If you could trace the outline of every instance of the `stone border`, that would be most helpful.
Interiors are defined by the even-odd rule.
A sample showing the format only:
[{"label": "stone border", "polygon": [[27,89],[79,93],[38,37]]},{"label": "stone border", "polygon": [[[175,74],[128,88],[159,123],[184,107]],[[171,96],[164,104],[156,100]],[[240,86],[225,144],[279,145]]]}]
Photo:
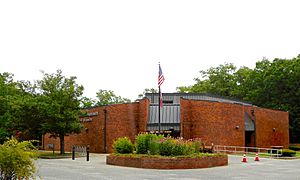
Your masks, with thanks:
[{"label": "stone border", "polygon": [[154,157],[132,157],[116,155],[110,155],[106,157],[106,164],[113,165],[131,167],[139,168],[158,169],[187,169],[206,168],[218,166],[223,166],[228,165],[228,157],[227,155],[219,156],[204,156],[200,158],[194,157],[196,158],[182,158],[168,157],[164,158]]}]

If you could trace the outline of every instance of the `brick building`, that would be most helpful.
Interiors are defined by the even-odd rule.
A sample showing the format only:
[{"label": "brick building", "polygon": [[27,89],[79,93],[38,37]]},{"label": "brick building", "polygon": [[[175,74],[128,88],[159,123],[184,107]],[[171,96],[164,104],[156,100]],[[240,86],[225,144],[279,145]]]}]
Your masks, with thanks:
[{"label": "brick building", "polygon": [[[172,132],[173,135],[182,137],[186,139],[193,138],[201,138],[206,144],[241,146],[253,146],[258,147],[283,146],[286,148],[289,146],[289,129],[288,112],[279,111],[262,108],[254,106],[252,104],[231,99],[204,94],[164,93],[163,98],[164,107],[161,110],[161,131],[166,132]],[[84,127],[80,134],[73,134],[65,137],[65,150],[70,151],[72,145],[90,145],[92,152],[111,152],[113,142],[116,138],[126,136],[133,140],[138,133],[148,131],[157,132],[158,128],[158,93],[148,93],[143,99],[138,102],[95,107],[86,109],[87,113],[86,117],[81,117],[80,120]],[[43,139],[44,148],[47,149],[49,144],[55,144],[55,149],[59,150],[59,139],[50,138],[47,134]]]}]

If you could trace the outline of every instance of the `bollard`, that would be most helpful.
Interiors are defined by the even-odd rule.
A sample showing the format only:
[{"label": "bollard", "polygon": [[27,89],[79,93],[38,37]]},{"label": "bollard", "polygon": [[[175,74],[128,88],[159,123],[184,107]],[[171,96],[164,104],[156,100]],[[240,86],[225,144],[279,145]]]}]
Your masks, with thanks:
[{"label": "bollard", "polygon": [[89,161],[89,155],[90,147],[89,144],[86,148],[87,159],[85,160]]},{"label": "bollard", "polygon": [[52,148],[53,152],[53,156],[55,153],[55,144],[53,142],[53,150]]},{"label": "bollard", "polygon": [[72,149],[72,160],[75,160],[75,146],[73,144]]}]

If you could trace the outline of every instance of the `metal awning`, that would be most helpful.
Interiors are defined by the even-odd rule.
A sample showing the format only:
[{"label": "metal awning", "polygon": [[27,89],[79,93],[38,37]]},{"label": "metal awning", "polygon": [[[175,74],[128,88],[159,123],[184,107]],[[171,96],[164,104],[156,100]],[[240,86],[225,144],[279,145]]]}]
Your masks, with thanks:
[{"label": "metal awning", "polygon": [[[180,107],[181,106],[172,104],[173,105],[164,105],[161,109],[160,115],[161,115],[160,121],[161,125],[161,130],[170,130],[168,129],[180,130]],[[151,131],[154,130],[158,130],[158,114],[159,106],[157,105],[151,104],[149,110],[149,117],[147,125],[147,130]]]},{"label": "metal awning", "polygon": [[254,131],[255,130],[254,125],[254,121],[251,117],[246,111],[244,115],[245,127],[245,131]]}]

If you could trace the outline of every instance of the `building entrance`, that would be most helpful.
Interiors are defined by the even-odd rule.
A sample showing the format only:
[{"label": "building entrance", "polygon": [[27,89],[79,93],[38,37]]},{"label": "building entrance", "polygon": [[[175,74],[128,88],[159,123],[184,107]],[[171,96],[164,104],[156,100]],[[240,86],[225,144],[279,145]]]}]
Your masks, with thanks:
[{"label": "building entrance", "polygon": [[256,137],[254,135],[255,131],[245,131],[245,146],[248,147],[254,147],[255,145],[254,137]]}]

